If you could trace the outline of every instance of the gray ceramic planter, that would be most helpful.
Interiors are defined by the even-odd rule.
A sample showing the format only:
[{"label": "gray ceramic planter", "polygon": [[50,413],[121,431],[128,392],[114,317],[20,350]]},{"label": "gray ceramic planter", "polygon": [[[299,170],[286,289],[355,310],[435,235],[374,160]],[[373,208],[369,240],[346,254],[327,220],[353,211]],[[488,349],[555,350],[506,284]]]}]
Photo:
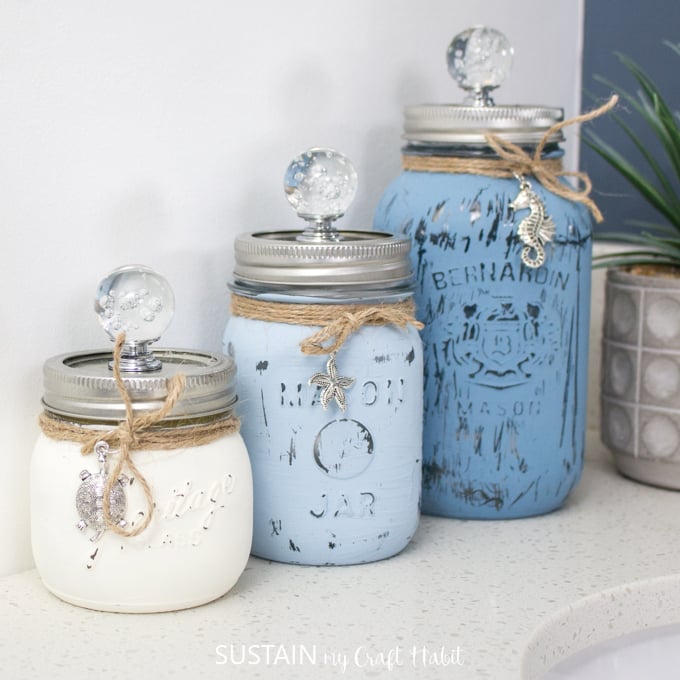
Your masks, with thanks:
[{"label": "gray ceramic planter", "polygon": [[680,489],[680,280],[629,274],[617,268],[607,271],[602,351],[601,394],[601,438],[613,452],[618,469],[622,474],[640,481],[672,489]]}]

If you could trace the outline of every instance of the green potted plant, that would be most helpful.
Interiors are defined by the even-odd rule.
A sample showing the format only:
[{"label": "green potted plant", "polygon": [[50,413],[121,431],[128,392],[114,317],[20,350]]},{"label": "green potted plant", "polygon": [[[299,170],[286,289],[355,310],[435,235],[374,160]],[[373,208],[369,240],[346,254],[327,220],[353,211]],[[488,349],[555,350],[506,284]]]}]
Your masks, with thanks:
[{"label": "green potted plant", "polygon": [[[659,143],[658,153],[647,147],[621,116],[615,118],[640,153],[638,162],[631,162],[596,134],[586,133],[585,142],[628,182],[659,214],[662,220],[653,224],[631,220],[637,231],[633,233],[602,233],[597,238],[627,245],[624,249],[597,256],[595,265],[609,267],[606,274],[601,377],[601,438],[613,453],[619,471],[637,480],[669,488],[680,489],[680,123],[679,114],[671,109],[651,78],[636,64],[624,55],[617,55],[640,89],[634,94],[613,85],[623,102],[652,130]],[[665,44],[680,58],[680,44]]]}]

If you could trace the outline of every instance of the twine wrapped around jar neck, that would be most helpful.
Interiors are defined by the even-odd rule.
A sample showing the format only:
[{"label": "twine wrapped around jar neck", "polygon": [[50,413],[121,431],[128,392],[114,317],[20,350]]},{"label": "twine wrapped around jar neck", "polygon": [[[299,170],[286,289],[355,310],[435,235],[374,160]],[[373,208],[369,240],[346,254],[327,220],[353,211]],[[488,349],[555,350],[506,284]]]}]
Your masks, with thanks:
[{"label": "twine wrapped around jar neck", "polygon": [[[141,534],[151,522],[155,505],[149,483],[134,463],[131,452],[137,450],[169,450],[203,445],[239,431],[239,419],[232,415],[208,423],[178,427],[158,427],[173,409],[181,397],[185,386],[185,376],[181,372],[168,379],[166,399],[160,409],[141,416],[135,415],[133,404],[120,371],[120,360],[125,334],[121,333],[116,339],[113,355],[113,374],[116,385],[125,407],[126,418],[113,429],[104,432],[70,422],[43,412],[39,419],[41,430],[49,438],[60,441],[71,441],[81,444],[81,454],[87,455],[93,452],[96,444],[102,440],[118,451],[116,463],[113,470],[108,472],[103,494],[103,512],[106,528],[124,537],[132,537]],[[148,508],[141,522],[129,530],[111,521],[110,504],[111,490],[126,468],[143,490]]]},{"label": "twine wrapped around jar neck", "polygon": [[231,313],[236,316],[266,321],[307,326],[321,326],[320,330],[300,342],[300,350],[307,355],[323,355],[337,352],[351,335],[365,325],[385,325],[392,324],[402,328],[411,325],[418,329],[423,329],[423,324],[415,319],[415,303],[411,298],[399,302],[374,305],[346,304],[294,304],[263,301],[232,294],[231,303]]},{"label": "twine wrapped around jar neck", "polygon": [[[586,172],[569,172],[563,170],[561,159],[545,159],[541,157],[546,144],[554,135],[567,126],[587,122],[603,115],[613,109],[618,102],[618,95],[614,94],[607,103],[592,111],[558,123],[547,130],[532,155],[516,144],[509,142],[494,134],[485,134],[485,140],[499,158],[471,158],[432,156],[402,155],[402,167],[406,170],[421,172],[432,172],[477,174],[499,178],[510,178],[514,176],[534,176],[547,190],[560,197],[585,205],[598,223],[603,222],[603,215],[590,195],[592,188],[592,183]],[[573,188],[559,178],[570,177],[576,180],[577,188]]]}]

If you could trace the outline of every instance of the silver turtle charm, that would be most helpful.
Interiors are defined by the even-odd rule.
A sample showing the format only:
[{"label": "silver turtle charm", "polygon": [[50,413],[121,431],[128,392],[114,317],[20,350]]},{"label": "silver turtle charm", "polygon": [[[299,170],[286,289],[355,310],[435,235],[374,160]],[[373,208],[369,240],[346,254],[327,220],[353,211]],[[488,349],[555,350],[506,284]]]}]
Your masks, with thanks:
[{"label": "silver turtle charm", "polygon": [[[93,542],[98,541],[106,530],[106,522],[104,516],[103,502],[104,490],[108,477],[106,466],[106,459],[110,448],[105,441],[100,441],[95,445],[94,450],[98,457],[99,465],[99,472],[93,474],[86,470],[82,470],[80,474],[81,483],[76,494],[76,508],[81,519],[75,526],[82,531],[89,526],[95,530],[95,534],[89,539]],[[124,487],[130,480],[123,474],[113,485],[110,492],[110,508],[109,517],[111,522],[121,527],[126,526],[126,522],[123,518],[127,505]]]}]

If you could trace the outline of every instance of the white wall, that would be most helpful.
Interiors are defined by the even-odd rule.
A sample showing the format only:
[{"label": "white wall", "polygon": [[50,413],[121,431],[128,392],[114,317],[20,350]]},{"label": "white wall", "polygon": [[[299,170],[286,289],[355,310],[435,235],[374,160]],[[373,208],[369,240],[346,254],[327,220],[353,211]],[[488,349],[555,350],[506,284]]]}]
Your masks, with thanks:
[{"label": "white wall", "polygon": [[[218,349],[227,314],[226,284],[232,267],[231,243],[236,232],[296,226],[297,220],[282,194],[282,174],[291,156],[312,145],[332,146],[348,154],[358,168],[361,184],[356,203],[343,221],[344,226],[369,226],[376,199],[389,179],[399,172],[401,109],[406,104],[461,100],[445,69],[444,53],[453,34],[472,24],[487,23],[505,31],[516,48],[514,73],[496,101],[561,105],[573,116],[579,105],[583,0],[475,0],[347,0],[339,4],[305,0],[234,3],[215,0],[99,0],[4,0],[0,5],[0,221],[1,229],[0,304],[3,389],[0,393],[0,429],[3,441],[0,492],[0,575],[31,566],[28,516],[28,464],[40,406],[42,361],[53,354],[107,344],[92,312],[92,298],[99,279],[120,263],[145,262],[170,279],[178,300],[175,320],[163,341],[169,345]],[[572,131],[568,151],[572,167],[575,162]]]}]

